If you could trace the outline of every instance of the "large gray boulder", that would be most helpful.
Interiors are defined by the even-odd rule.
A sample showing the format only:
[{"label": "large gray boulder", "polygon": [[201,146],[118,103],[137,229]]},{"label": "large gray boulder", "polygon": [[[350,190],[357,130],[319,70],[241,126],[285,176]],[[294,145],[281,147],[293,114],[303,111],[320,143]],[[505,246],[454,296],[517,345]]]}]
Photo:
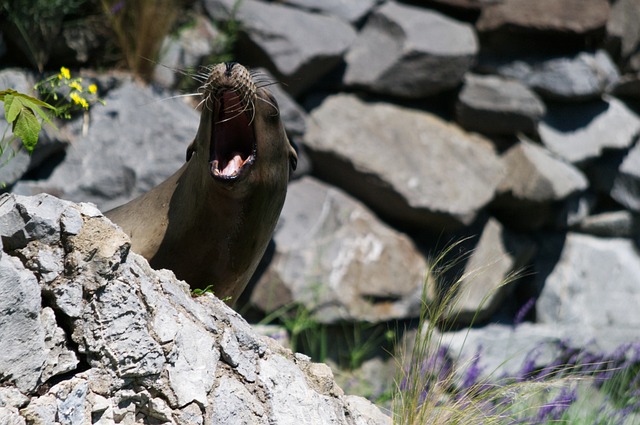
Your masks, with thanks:
[{"label": "large gray boulder", "polygon": [[129,251],[129,238],[90,204],[73,204],[44,194],[36,197],[5,195],[0,199],[0,226],[3,248],[0,258],[0,334],[5,345],[0,356],[0,381],[2,385],[3,417],[12,416],[15,423],[114,423],[227,424],[232,423],[293,424],[302,417],[314,424],[390,424],[390,419],[362,399],[345,395],[335,383],[328,366],[311,363],[306,356],[293,354],[272,340],[258,336],[241,317],[212,295],[191,298],[188,286],[167,270],[153,271],[142,257]]},{"label": "large gray boulder", "polygon": [[[610,193],[611,197],[626,208],[635,212],[640,212],[640,143],[636,143],[623,159],[618,169],[612,185]],[[640,130],[637,136],[640,137]]]},{"label": "large gray boulder", "polygon": [[640,132],[640,117],[622,102],[614,98],[610,98],[602,101],[592,102],[576,105],[560,105],[548,106],[546,115],[539,127],[539,131],[543,144],[550,150],[571,163],[583,163],[599,157],[605,149],[624,149],[630,147]]},{"label": "large gray boulder", "polygon": [[[487,320],[501,307],[512,292],[514,283],[522,269],[531,259],[535,251],[533,243],[525,238],[516,235],[509,231],[496,219],[490,218],[484,225],[480,234],[476,240],[467,240],[474,243],[468,249],[467,257],[462,270],[454,269],[454,273],[460,276],[449,280],[447,276],[442,276],[439,283],[442,287],[437,293],[432,286],[427,294],[435,301],[437,297],[446,297],[452,295],[450,291],[455,288],[455,300],[443,315],[444,321],[458,325],[467,326],[481,323]],[[464,250],[463,246],[468,244],[461,244],[460,248]]]},{"label": "large gray boulder", "polygon": [[502,76],[519,80],[545,98],[553,101],[578,102],[600,98],[619,78],[619,72],[609,56],[606,52],[600,50],[594,53],[588,52],[581,52],[573,56],[561,56],[546,58],[533,58],[519,59],[502,64],[495,65],[495,71]]},{"label": "large gray boulder", "polygon": [[613,49],[618,51],[624,61],[628,60],[635,52],[636,55],[640,44],[640,28],[637,24],[640,20],[640,3],[636,0],[618,0],[612,3],[610,16],[607,25],[607,31],[610,43]]},{"label": "large gray boulder", "polygon": [[158,93],[151,88],[128,79],[122,81],[120,86],[110,91],[105,98],[106,105],[93,107],[90,112],[89,127],[86,135],[82,135],[77,121],[69,125],[74,137],[64,159],[46,180],[31,182],[22,182],[15,187],[14,192],[26,195],[32,195],[44,191],[69,200],[93,202],[103,210],[107,210],[144,193],[161,182],[181,167],[185,160],[187,146],[194,139],[198,126],[198,113],[182,99],[173,98],[170,93]]},{"label": "large gray boulder", "polygon": [[[264,66],[274,73],[276,77],[286,84],[286,88],[292,95],[297,95],[317,82],[317,80],[338,65],[343,56],[356,37],[356,33],[352,26],[337,17],[316,14],[280,4],[263,2],[255,0],[244,0],[231,8],[232,18],[238,22],[241,33],[238,49],[240,60],[251,66]],[[227,8],[218,1],[208,0],[204,3],[211,17],[221,19],[221,9]]]},{"label": "large gray boulder", "polygon": [[345,58],[347,65],[344,77],[344,84],[366,88],[369,91],[409,98],[418,98],[434,94],[455,87],[461,83],[463,75],[474,65],[478,51],[478,43],[472,27],[468,24],[459,22],[433,11],[422,8],[400,4],[392,1],[384,4],[373,12]]},{"label": "large gray boulder", "polygon": [[351,0],[347,1],[341,0],[285,0],[282,2],[311,12],[319,12],[326,15],[335,16],[350,23],[355,24],[366,16],[374,7],[378,3],[382,2],[382,0]]},{"label": "large gray boulder", "polygon": [[383,224],[363,205],[341,191],[326,185],[311,177],[305,177],[291,183],[275,235],[276,252],[267,270],[251,293],[252,304],[266,312],[294,303],[300,304],[313,313],[313,317],[320,323],[338,323],[344,321],[361,321],[376,322],[419,317],[422,291],[428,268],[426,261],[408,237]]},{"label": "large gray boulder", "polygon": [[[479,32],[484,35],[490,37],[490,41],[503,47],[504,43],[513,45],[523,40],[543,36],[548,37],[552,35],[557,42],[583,43],[589,38],[603,37],[610,9],[609,2],[605,0],[567,0],[560,2],[553,0],[510,0],[508,1],[494,2],[484,7],[476,25]],[[546,48],[553,48],[557,46],[544,45],[531,47]]]},{"label": "large gray boulder", "polygon": [[468,131],[476,131],[487,134],[510,135],[522,132],[531,134],[536,132],[538,123],[546,111],[544,104],[537,95],[520,82],[495,76],[484,76],[469,74],[465,77],[465,83],[460,93],[456,109],[457,122]]},{"label": "large gray boulder", "polygon": [[638,238],[640,235],[640,214],[624,210],[595,214],[586,217],[574,226],[576,231],[602,237],[619,238]]},{"label": "large gray boulder", "polygon": [[505,175],[498,187],[498,196],[492,205],[500,217],[512,226],[525,229],[535,229],[552,222],[567,201],[585,191],[589,185],[588,180],[579,169],[557,157],[540,145],[523,140],[515,144],[504,153],[502,157],[505,168]]},{"label": "large gray boulder", "polygon": [[431,114],[382,103],[366,103],[351,95],[340,94],[329,97],[317,108],[311,112],[305,143],[314,164],[314,171],[324,179],[346,190],[382,215],[393,220],[439,232],[445,227],[450,228],[473,222],[479,211],[493,198],[495,190],[502,177],[502,165],[491,143],[479,136],[469,134]]},{"label": "large gray boulder", "polygon": [[640,261],[635,244],[630,239],[610,238],[602,238],[574,233],[568,233],[559,253],[556,242],[544,250],[547,254],[539,258],[537,271],[542,289],[536,305],[537,320],[542,323],[559,326],[570,326],[573,330],[572,339],[577,340],[595,340],[604,350],[612,350],[622,343],[640,340],[640,313],[637,307],[640,302]]},{"label": "large gray boulder", "polygon": [[611,88],[611,94],[618,97],[624,98],[628,98],[631,100],[636,100],[640,99],[640,72],[635,74],[630,74],[622,76]]}]

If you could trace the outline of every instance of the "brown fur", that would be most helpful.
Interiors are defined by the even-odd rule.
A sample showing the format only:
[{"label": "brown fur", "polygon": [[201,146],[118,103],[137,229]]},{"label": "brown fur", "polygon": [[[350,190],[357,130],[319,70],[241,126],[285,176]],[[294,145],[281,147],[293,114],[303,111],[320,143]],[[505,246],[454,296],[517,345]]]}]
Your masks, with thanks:
[{"label": "brown fur", "polygon": [[[296,154],[287,137],[275,102],[267,89],[256,87],[252,81],[244,81],[250,74],[240,64],[219,64],[213,68],[208,80],[203,87],[204,95],[200,124],[194,140],[187,152],[187,162],[169,178],[145,194],[107,213],[107,217],[122,227],[131,238],[133,250],[148,259],[152,267],[170,269],[193,288],[204,288],[212,284],[215,295],[223,299],[230,298],[231,304],[235,302],[244,289],[255,270],[270,240],[284,202],[289,175],[297,160]],[[216,123],[221,102],[220,92],[231,89],[244,93],[240,96],[251,106],[244,112],[238,107],[228,116],[247,112],[255,137],[255,156],[253,164],[244,168],[238,177],[225,180],[213,177],[210,153],[210,146]]]}]

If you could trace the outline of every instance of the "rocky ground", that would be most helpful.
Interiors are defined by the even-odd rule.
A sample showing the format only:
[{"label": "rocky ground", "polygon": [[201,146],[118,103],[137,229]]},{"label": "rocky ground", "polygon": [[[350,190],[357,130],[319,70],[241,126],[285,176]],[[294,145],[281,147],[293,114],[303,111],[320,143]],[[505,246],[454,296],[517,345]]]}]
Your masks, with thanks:
[{"label": "rocky ground", "polygon": [[356,396],[346,396],[336,384],[328,366],[310,362],[308,357],[285,349],[273,340],[259,336],[240,316],[210,293],[193,299],[186,284],[167,271],[153,271],[142,257],[129,251],[129,238],[90,204],[74,204],[46,194],[28,197],[5,194],[0,197],[0,233],[3,249],[0,253],[0,337],[4,347],[0,359],[0,422],[4,424],[190,424],[293,424],[305,417],[305,423],[377,424],[390,423],[389,419],[367,400]]},{"label": "rocky ground", "polygon": [[[245,65],[262,68],[283,85],[274,87],[290,137],[300,147],[301,169],[292,183],[276,234],[274,250],[243,303],[248,318],[294,303],[303,304],[320,324],[358,327],[362,323],[411,323],[419,314],[421,289],[433,256],[449,243],[465,237],[458,273],[465,273],[457,313],[460,327],[478,320],[468,339],[463,331],[446,333],[453,347],[467,341],[461,355],[468,360],[480,347],[509,341],[509,359],[517,366],[533,348],[560,340],[574,347],[607,352],[624,343],[640,341],[640,257],[638,250],[640,230],[640,3],[636,0],[504,0],[432,0],[423,2],[286,0],[278,2],[243,0],[236,9],[232,0],[202,0],[197,24],[166,40],[160,62],[174,68],[196,66],[215,50],[216,25],[233,17],[239,24],[236,58]],[[93,202],[104,211],[152,188],[181,165],[185,150],[197,127],[197,111],[176,95],[177,74],[158,66],[151,86],[121,74],[85,74],[97,82],[107,105],[91,107],[86,133],[81,118],[63,126],[59,133],[49,132],[32,157],[20,154],[0,170],[0,178],[14,194],[31,195],[44,191],[74,202]],[[4,69],[0,74],[0,86],[27,90],[35,79],[24,69]],[[505,351],[484,350],[485,371],[504,362]],[[523,277],[504,287],[500,283],[519,270]],[[374,351],[367,356],[377,365],[382,361]],[[364,370],[382,370],[365,364]]]}]

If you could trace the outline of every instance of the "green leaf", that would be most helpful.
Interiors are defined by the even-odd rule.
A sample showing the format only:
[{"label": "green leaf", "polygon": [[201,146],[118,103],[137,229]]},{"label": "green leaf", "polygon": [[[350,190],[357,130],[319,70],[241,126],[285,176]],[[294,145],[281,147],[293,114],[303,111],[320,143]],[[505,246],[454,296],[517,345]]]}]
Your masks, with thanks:
[{"label": "green leaf", "polygon": [[5,106],[5,118],[8,123],[13,123],[20,112],[22,105],[20,101],[10,94],[5,96],[4,100]]},{"label": "green leaf", "polygon": [[20,112],[20,110],[24,107],[28,108],[39,115],[44,121],[53,126],[53,124],[48,115],[41,108],[47,108],[57,113],[57,108],[45,102],[33,97],[16,91],[11,89],[7,89],[0,92],[0,101],[4,101],[5,105],[5,114],[6,120],[10,123],[12,123]]},{"label": "green leaf", "polygon": [[34,113],[30,108],[23,107],[18,115],[13,127],[13,131],[14,135],[20,138],[24,146],[30,154],[37,144],[39,133],[41,129],[41,125]]},{"label": "green leaf", "polygon": [[55,111],[56,108],[46,103],[42,102],[37,99],[26,96],[21,96],[21,101],[23,105],[36,113],[46,122],[51,125],[55,127],[48,116],[39,106],[47,105],[45,107],[49,108]]}]

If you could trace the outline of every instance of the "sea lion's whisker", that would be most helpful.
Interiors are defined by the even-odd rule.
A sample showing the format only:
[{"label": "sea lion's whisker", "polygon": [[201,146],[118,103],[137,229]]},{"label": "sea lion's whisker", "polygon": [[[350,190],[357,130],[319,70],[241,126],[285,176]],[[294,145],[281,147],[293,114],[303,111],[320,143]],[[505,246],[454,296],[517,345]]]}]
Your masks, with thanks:
[{"label": "sea lion's whisker", "polygon": [[262,98],[264,97],[257,96],[257,99],[260,100],[273,107],[277,112],[278,113],[280,112],[279,107],[278,105],[274,104],[274,102],[273,102],[268,99]]},{"label": "sea lion's whisker", "polygon": [[176,95],[172,96],[161,99],[160,100],[160,101],[164,101],[166,100],[184,98],[189,97],[202,96],[202,93],[186,93],[188,94],[184,94]]}]

